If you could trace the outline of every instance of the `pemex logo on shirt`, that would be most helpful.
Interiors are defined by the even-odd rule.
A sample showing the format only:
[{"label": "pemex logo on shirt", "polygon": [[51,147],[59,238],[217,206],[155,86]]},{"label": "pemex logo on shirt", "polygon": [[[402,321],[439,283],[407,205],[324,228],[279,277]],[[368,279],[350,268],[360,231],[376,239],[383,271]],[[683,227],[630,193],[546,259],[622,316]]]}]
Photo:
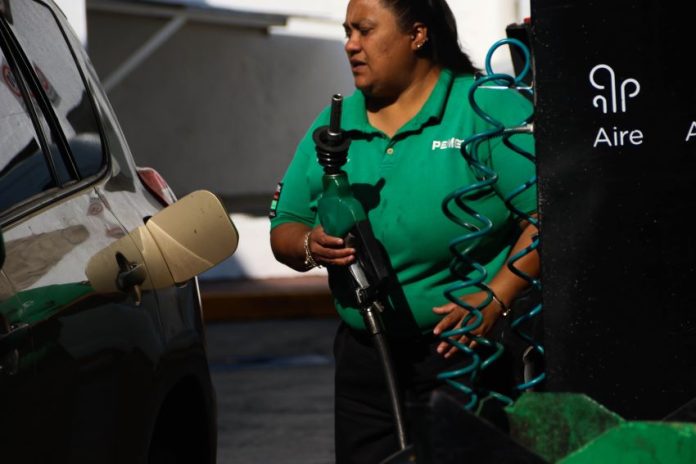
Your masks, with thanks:
[{"label": "pemex logo on shirt", "polygon": [[450,137],[452,138],[441,140],[432,140],[431,151],[442,150],[455,149],[459,150],[464,142],[464,139],[459,139],[455,137]]}]

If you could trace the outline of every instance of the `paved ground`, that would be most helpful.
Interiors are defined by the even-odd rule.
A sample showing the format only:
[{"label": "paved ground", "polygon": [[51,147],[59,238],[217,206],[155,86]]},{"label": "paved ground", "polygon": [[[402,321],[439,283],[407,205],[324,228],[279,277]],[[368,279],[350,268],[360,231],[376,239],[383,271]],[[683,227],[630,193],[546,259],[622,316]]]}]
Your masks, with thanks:
[{"label": "paved ground", "polygon": [[269,464],[273,463],[294,464],[333,464],[333,373],[332,340],[339,320],[332,318],[309,319],[208,322],[209,358],[218,401],[219,429],[218,464]]},{"label": "paved ground", "polygon": [[333,464],[333,371],[332,340],[338,324],[328,288],[325,269],[315,269],[307,273],[299,273],[277,262],[273,256],[269,246],[267,218],[240,214],[232,217],[239,231],[241,245],[234,256],[200,276],[200,280],[208,337],[209,359],[218,402],[218,464],[275,464]]}]

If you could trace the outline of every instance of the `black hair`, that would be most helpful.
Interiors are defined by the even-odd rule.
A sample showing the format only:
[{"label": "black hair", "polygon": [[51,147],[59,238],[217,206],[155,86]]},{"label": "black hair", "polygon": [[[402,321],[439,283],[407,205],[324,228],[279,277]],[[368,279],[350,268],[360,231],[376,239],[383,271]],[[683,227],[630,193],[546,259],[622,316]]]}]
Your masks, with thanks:
[{"label": "black hair", "polygon": [[428,40],[419,51],[441,67],[449,69],[458,74],[468,73],[473,74],[478,71],[467,54],[462,49],[458,39],[456,21],[452,12],[445,0],[380,0],[383,6],[391,10],[397,18],[398,23],[403,31],[409,31],[415,22],[421,22],[428,27]]}]

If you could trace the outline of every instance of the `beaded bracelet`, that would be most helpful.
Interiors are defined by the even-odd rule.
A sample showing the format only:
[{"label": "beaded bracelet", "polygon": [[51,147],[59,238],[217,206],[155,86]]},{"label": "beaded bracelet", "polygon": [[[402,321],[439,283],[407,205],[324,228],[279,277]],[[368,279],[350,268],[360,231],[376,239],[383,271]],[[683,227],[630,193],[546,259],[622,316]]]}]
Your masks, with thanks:
[{"label": "beaded bracelet", "polygon": [[309,247],[309,241],[311,234],[311,230],[305,234],[304,243],[305,257],[304,264],[308,270],[317,267],[321,267],[314,259],[312,255],[311,251]]}]

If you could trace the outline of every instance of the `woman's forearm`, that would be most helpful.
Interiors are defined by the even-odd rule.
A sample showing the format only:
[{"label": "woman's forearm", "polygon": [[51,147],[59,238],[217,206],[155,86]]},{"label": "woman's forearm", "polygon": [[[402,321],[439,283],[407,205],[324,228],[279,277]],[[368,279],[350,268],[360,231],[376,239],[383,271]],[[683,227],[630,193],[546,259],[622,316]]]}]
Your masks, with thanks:
[{"label": "woman's forearm", "polygon": [[309,271],[309,267],[305,264],[306,254],[304,246],[305,235],[312,230],[309,226],[301,223],[284,223],[272,229],[270,238],[272,251],[276,259],[280,262],[300,272]]}]

